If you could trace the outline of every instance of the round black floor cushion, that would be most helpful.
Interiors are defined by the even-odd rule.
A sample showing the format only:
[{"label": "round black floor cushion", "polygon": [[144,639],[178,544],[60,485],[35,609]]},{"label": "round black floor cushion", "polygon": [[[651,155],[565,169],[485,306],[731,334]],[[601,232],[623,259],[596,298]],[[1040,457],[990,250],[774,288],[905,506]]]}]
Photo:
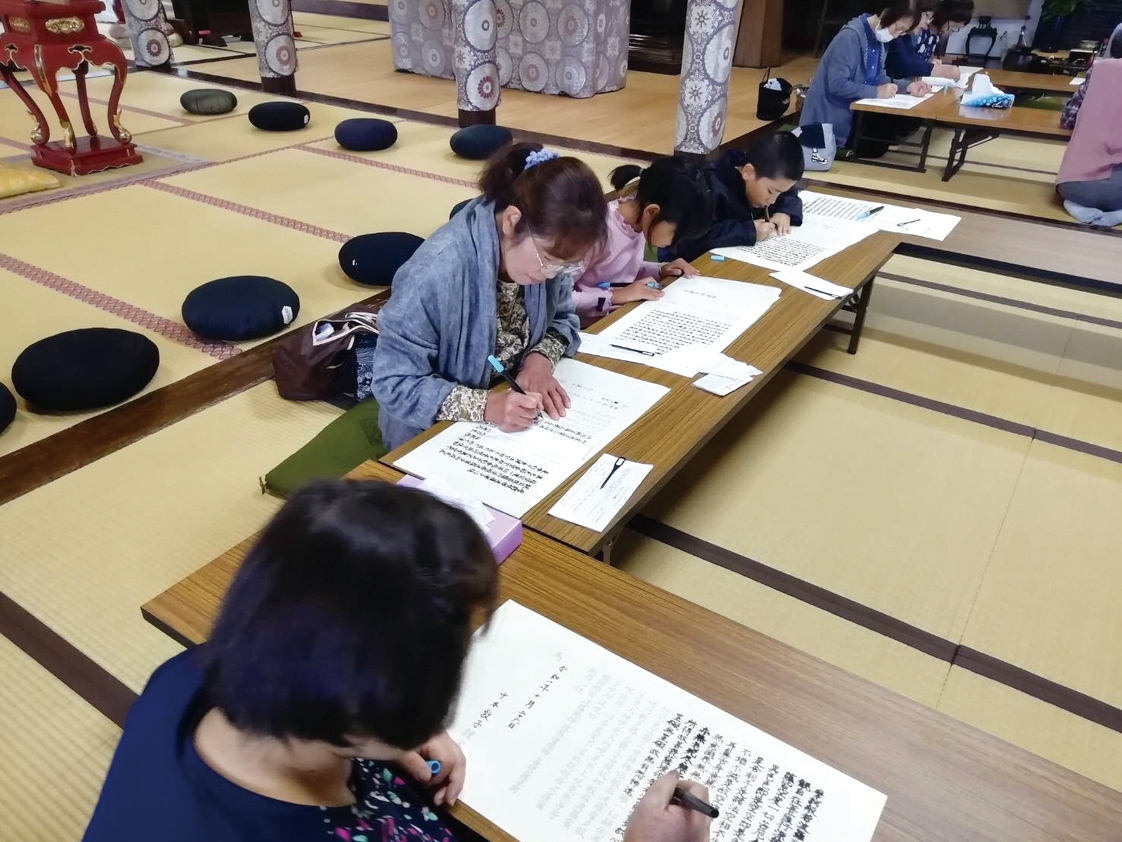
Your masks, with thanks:
[{"label": "round black floor cushion", "polygon": [[89,328],[69,331],[42,339],[25,349],[16,360],[12,370],[12,384],[33,411],[58,412],[96,409],[125,401],[143,389],[151,380],[159,367],[159,351],[155,343],[140,333],[110,328]]},{"label": "round black floor cushion", "polygon": [[464,158],[475,160],[483,160],[488,158],[496,151],[513,140],[513,136],[510,130],[500,126],[481,124],[460,129],[451,136],[450,143],[451,149],[457,155]]},{"label": "round black floor cushion", "polygon": [[268,131],[292,131],[304,128],[310,122],[310,112],[305,106],[299,103],[282,101],[275,101],[256,105],[251,108],[248,114],[249,121],[257,128]]},{"label": "round black floor cushion", "polygon": [[389,286],[397,270],[412,257],[417,248],[424,242],[422,237],[402,232],[387,232],[362,235],[351,239],[342,246],[339,253],[340,266],[350,279],[364,285],[377,286]]},{"label": "round black floor cushion", "polygon": [[339,145],[350,151],[379,151],[389,148],[395,144],[398,138],[397,126],[387,120],[372,118],[354,118],[340,122],[335,129],[334,136]]},{"label": "round black floor cushion", "polygon": [[181,105],[186,112],[197,115],[220,115],[232,112],[237,106],[237,97],[232,93],[227,91],[215,89],[196,89],[185,92],[180,99]]},{"label": "round black floor cushion", "polygon": [[300,302],[297,293],[285,283],[270,278],[258,276],[236,276],[216,280],[206,283],[189,293],[182,306],[183,320],[192,331],[204,338],[233,341],[256,339],[276,333],[292,322],[299,312]]},{"label": "round black floor cushion", "polygon": [[13,422],[16,412],[16,403],[14,397],[8,388],[2,383],[0,383],[0,432],[2,432]]}]

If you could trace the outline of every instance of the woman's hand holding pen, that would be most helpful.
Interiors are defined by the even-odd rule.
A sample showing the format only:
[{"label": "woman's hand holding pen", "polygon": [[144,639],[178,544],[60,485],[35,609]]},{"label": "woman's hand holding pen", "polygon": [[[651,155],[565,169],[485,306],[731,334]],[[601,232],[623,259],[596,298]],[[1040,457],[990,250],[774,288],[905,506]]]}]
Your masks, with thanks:
[{"label": "woman's hand holding pen", "polygon": [[537,393],[519,393],[513,390],[491,391],[487,398],[484,411],[484,420],[497,426],[505,432],[517,432],[527,429],[535,422],[542,407],[542,396]]},{"label": "woman's hand holding pen", "polygon": [[700,799],[708,801],[708,789],[699,783],[680,781],[677,772],[670,772],[655,780],[636,806],[630,818],[623,842],[706,842],[710,837],[711,819],[697,811],[672,803],[677,786]]},{"label": "woman's hand holding pen", "polygon": [[552,361],[542,354],[532,352],[527,354],[515,379],[517,383],[527,394],[539,396],[540,405],[553,421],[565,416],[571,401],[567,393],[554,376]]},{"label": "woman's hand holding pen", "polygon": [[[427,788],[436,790],[433,797],[433,803],[437,806],[454,805],[463,788],[466,772],[466,759],[460,747],[446,731],[432,738],[415,751],[407,752],[399,761],[400,766],[418,782],[425,784]],[[437,761],[436,765],[430,762]]]}]

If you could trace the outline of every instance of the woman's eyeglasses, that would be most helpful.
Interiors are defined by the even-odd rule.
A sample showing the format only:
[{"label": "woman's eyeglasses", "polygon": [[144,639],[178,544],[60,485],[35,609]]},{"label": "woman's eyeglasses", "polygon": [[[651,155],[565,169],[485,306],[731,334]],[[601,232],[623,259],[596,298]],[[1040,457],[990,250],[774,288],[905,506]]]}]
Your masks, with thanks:
[{"label": "woman's eyeglasses", "polygon": [[579,261],[566,263],[548,262],[543,258],[540,250],[538,247],[534,233],[527,223],[527,229],[544,277],[549,279],[563,273],[574,274],[578,274],[584,269],[584,261]]}]

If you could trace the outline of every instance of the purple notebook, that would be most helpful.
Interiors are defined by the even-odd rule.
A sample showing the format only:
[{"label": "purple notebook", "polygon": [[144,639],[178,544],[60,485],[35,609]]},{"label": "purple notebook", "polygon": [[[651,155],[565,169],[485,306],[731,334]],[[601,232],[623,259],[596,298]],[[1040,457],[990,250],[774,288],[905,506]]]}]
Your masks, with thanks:
[{"label": "purple notebook", "polygon": [[[493,519],[484,529],[488,541],[491,547],[497,563],[502,563],[522,542],[522,525],[521,520],[495,510],[490,507],[486,507]],[[424,481],[416,477],[407,475],[397,483],[412,488],[418,488],[424,490]]]}]

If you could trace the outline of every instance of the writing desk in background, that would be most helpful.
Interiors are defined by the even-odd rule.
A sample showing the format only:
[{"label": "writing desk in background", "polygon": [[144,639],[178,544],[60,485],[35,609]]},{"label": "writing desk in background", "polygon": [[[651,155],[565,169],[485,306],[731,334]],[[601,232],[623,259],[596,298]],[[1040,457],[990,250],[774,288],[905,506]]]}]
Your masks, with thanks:
[{"label": "writing desk in background", "polygon": [[[1099,842],[1117,838],[1122,822],[1121,794],[908,699],[586,557],[527,530],[522,546],[500,567],[500,599],[512,599],[718,707],[886,794],[888,800],[873,842],[1037,842],[1056,840]],[[246,540],[143,606],[144,617],[182,643],[198,643],[205,639],[222,597],[253,539]],[[493,841],[513,839],[462,803],[452,810],[454,816]],[[365,476],[394,483],[402,474],[384,466],[372,465]]]},{"label": "writing desk in background", "polygon": [[[898,109],[855,102],[849,106],[854,115],[849,145],[853,149],[859,149],[863,140],[889,143],[893,146],[919,149],[916,165],[908,165],[871,158],[856,158],[863,164],[923,173],[926,169],[926,163],[930,147],[931,137],[939,115],[953,95],[948,88],[935,92],[927,99],[910,109]],[[869,115],[879,115],[919,121],[920,140],[916,142],[909,139],[915,132],[902,140],[873,136],[868,130]]]},{"label": "writing desk in background", "polygon": [[995,139],[1004,134],[1011,134],[1023,137],[1067,141],[1071,135],[1071,131],[1060,126],[1060,112],[1015,105],[1007,109],[965,106],[960,103],[962,91],[956,91],[952,97],[944,100],[942,109],[936,118],[937,123],[950,126],[954,131],[942,180],[947,182],[964,166],[969,149]]},{"label": "writing desk in background", "polygon": [[[694,262],[702,275],[781,287],[784,291],[774,306],[725,350],[727,355],[755,366],[764,374],[723,398],[691,386],[693,379],[637,364],[577,353],[580,361],[671,388],[670,392],[601,452],[654,466],[641,485],[602,533],[552,517],[547,512],[595,460],[596,456],[523,517],[524,526],[588,554],[601,554],[609,562],[611,547],[624,525],[721,429],[759,394],[770,380],[845,304],[844,300],[826,301],[783,285],[770,277],[770,270],[733,260],[715,262],[707,255]],[[811,268],[812,274],[857,291],[850,351],[855,353],[870,296],[873,277],[892,253],[900,238],[880,231]],[[380,459],[387,466],[447,428],[447,422],[438,424]],[[630,310],[624,306],[589,328],[596,334]],[[374,470],[371,462],[356,471]]]},{"label": "writing desk in background", "polygon": [[984,71],[990,78],[993,85],[1004,91],[1039,94],[1047,93],[1073,95],[1079,87],[1071,84],[1072,76],[997,69]]}]

